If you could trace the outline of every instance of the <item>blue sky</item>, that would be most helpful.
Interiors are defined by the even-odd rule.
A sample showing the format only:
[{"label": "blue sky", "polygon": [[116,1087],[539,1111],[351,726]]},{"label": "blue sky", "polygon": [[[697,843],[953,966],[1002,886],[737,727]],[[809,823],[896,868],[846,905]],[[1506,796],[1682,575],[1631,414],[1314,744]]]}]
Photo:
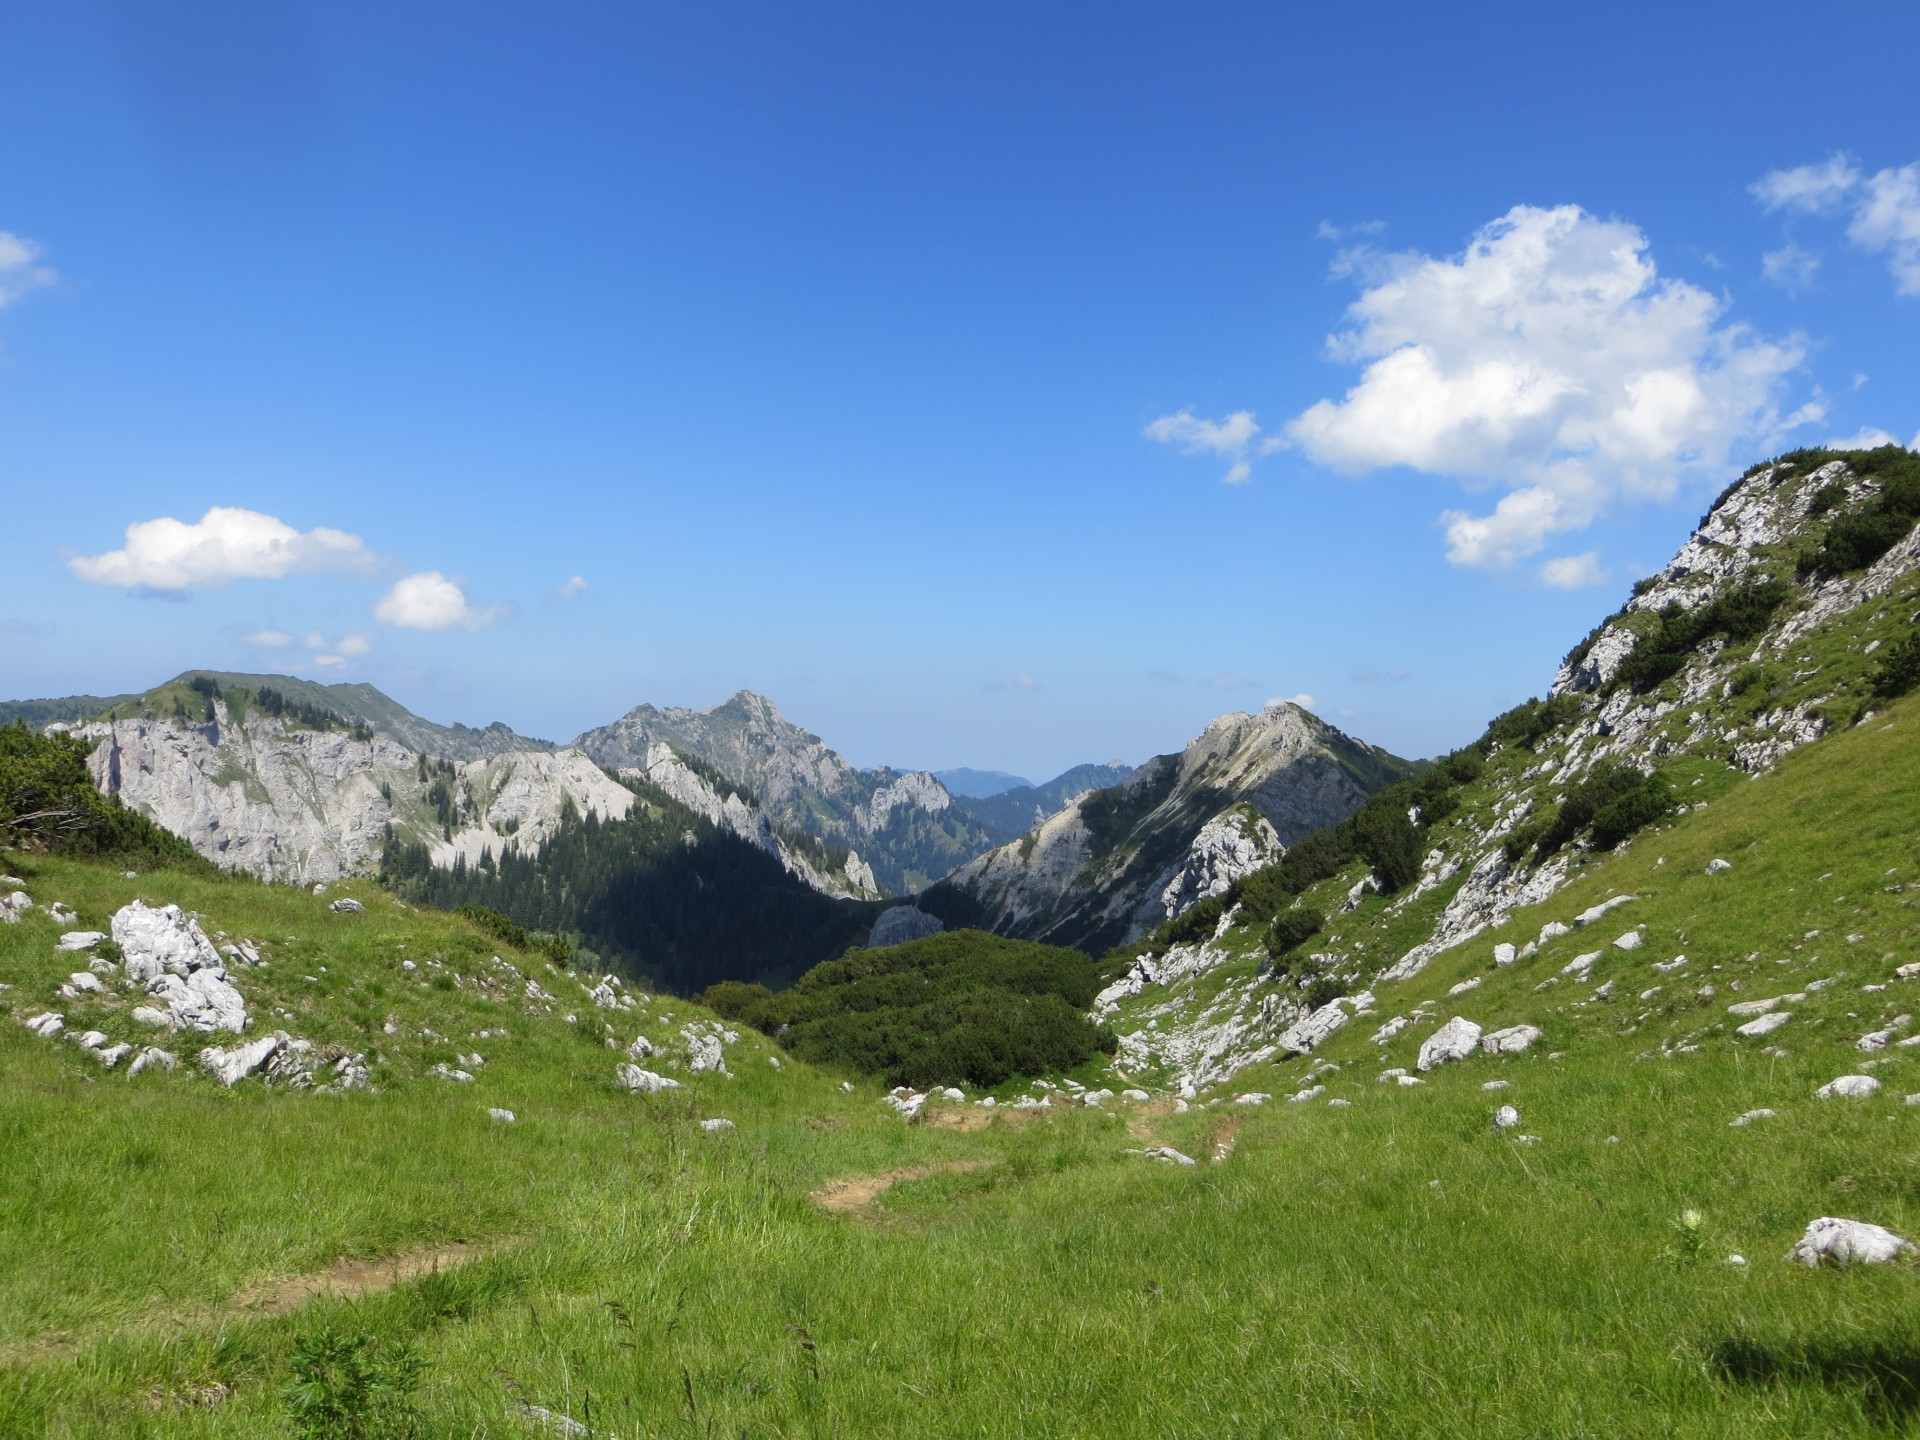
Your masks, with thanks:
[{"label": "blue sky", "polygon": [[1908,444],[1920,428],[1920,121],[1878,57],[1915,54],[1920,15],[1911,5],[1474,7],[325,4],[193,0],[169,5],[15,7],[0,66],[0,478],[10,542],[0,576],[0,693],[22,696],[138,689],[193,665],[369,680],[424,714],[565,738],[641,702],[703,705],[754,687],[861,764],[994,767],[1031,775],[1178,747],[1215,714],[1298,694],[1349,731],[1409,755],[1445,750],[1548,682],[1560,655],[1678,545],[1724,480],[1772,450],[1880,430]]}]

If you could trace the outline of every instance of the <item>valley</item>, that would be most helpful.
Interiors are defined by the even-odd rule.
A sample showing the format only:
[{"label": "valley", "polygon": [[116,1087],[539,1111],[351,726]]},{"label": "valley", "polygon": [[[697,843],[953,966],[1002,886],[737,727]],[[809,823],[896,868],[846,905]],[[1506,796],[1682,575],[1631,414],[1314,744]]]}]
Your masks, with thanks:
[{"label": "valley", "polygon": [[1178,752],[966,797],[925,771],[861,770],[748,692],[704,712],[643,706],[565,746],[419,720],[376,692],[206,671],[136,695],[30,702],[0,753],[12,847],[0,853],[0,1279],[0,1434],[169,1437],[296,1434],[291,1386],[321,1344],[350,1343],[393,1382],[364,1408],[368,1435],[1540,1435],[1867,1436],[1904,1431],[1920,1411],[1914,1264],[1791,1263],[1820,1216],[1920,1235],[1920,640],[1920,460],[1889,448],[1793,452],[1752,468],[1529,700],[1429,761],[1396,758],[1285,702],[1220,718]]}]

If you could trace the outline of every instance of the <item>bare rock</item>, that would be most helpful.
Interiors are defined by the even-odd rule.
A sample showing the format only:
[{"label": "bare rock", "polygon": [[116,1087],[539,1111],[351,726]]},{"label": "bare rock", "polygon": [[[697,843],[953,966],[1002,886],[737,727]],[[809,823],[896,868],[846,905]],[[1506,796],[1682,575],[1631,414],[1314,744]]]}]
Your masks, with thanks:
[{"label": "bare rock", "polygon": [[648,1094],[679,1087],[678,1081],[629,1063],[622,1063],[617,1068],[616,1075],[618,1083],[630,1092],[638,1094]]},{"label": "bare rock", "polygon": [[1875,1094],[1881,1087],[1881,1082],[1876,1078],[1864,1075],[1848,1075],[1836,1078],[1815,1092],[1815,1098],[1867,1098]]},{"label": "bare rock", "polygon": [[1886,1264],[1912,1254],[1916,1248],[1906,1239],[1878,1225],[1835,1217],[1822,1217],[1810,1222],[1800,1240],[1788,1252],[1788,1260],[1812,1267],[1830,1265],[1842,1267],[1854,1264]]},{"label": "bare rock", "polygon": [[1416,1064],[1420,1072],[1428,1071],[1442,1064],[1466,1058],[1471,1055],[1481,1040],[1482,1027],[1462,1017],[1456,1016],[1427,1038],[1421,1046]]}]

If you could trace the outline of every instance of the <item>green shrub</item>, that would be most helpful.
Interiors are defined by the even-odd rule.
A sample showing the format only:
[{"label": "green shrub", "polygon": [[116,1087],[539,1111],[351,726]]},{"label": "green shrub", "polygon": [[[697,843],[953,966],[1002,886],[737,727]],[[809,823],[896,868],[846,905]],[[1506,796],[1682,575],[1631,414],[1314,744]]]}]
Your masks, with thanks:
[{"label": "green shrub", "polygon": [[97,789],[85,764],[93,746],[79,737],[65,734],[38,735],[19,722],[0,728],[0,844],[19,848],[210,871],[213,867],[186,843]]},{"label": "green shrub", "polygon": [[729,995],[744,1002],[739,1018],[778,1038],[796,1056],[811,1062],[843,1066],[909,1086],[967,1083],[990,1088],[1018,1075],[1035,1075],[1071,1069],[1096,1053],[1111,1053],[1118,1045],[1111,1032],[1086,1020],[1084,1013],[1100,985],[1095,963],[1080,951],[1010,939],[975,930],[956,930],[877,950],[857,950],[812,968],[791,989],[748,1000],[744,986]]},{"label": "green shrub", "polygon": [[1673,602],[1658,611],[1656,628],[1643,635],[1615,672],[1614,682],[1644,693],[1678,672],[1701,644],[1717,635],[1734,644],[1754,639],[1765,631],[1775,613],[1792,592],[1788,583],[1764,577],[1733,587],[1712,601],[1688,610]]},{"label": "green shrub", "polygon": [[[1820,548],[1801,557],[1799,574],[1803,579],[1816,572],[1844,573],[1869,567],[1909,533],[1920,518],[1920,457],[1900,446],[1891,444],[1871,451],[1849,453],[1846,458],[1855,475],[1878,481],[1880,493],[1866,506],[1838,517],[1830,524]],[[1815,505],[1835,486],[1828,486],[1815,495]],[[1810,508],[1809,514],[1825,513]],[[1825,507],[1831,509],[1838,496]]]},{"label": "green shrub", "polygon": [[718,982],[707,989],[700,998],[700,1002],[724,1018],[743,1021],[754,1007],[771,998],[774,992],[763,984],[730,980]]},{"label": "green shrub", "polygon": [[1920,686],[1920,632],[1915,632],[1888,648],[1881,659],[1872,679],[1872,693],[1878,697],[1889,699],[1905,695]]},{"label": "green shrub", "polygon": [[423,1433],[411,1400],[425,1365],[422,1356],[411,1345],[395,1344],[377,1348],[371,1337],[343,1335],[325,1329],[298,1342],[291,1358],[293,1381],[282,1393],[284,1407],[302,1440],[408,1440]]},{"label": "green shrub", "polygon": [[1535,847],[1542,860],[1591,828],[1595,848],[1609,848],[1672,810],[1674,801],[1664,777],[1603,761],[1595,765],[1549,818],[1544,818]]},{"label": "green shrub", "polygon": [[1298,948],[1326,927],[1325,916],[1318,910],[1305,906],[1297,906],[1280,912],[1273,919],[1266,942],[1268,953],[1276,959]]}]

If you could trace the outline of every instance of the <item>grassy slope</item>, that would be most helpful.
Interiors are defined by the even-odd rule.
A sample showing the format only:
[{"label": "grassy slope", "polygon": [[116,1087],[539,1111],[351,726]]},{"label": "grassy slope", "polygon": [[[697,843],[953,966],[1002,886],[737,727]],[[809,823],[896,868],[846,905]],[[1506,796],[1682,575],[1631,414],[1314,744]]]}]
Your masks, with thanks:
[{"label": "grassy slope", "polygon": [[[240,1436],[285,1433],[275,1399],[291,1340],[321,1322],[420,1340],[431,1360],[426,1405],[440,1435],[526,1435],[509,1402],[521,1394],[618,1434],[1709,1435],[1871,1434],[1912,1423],[1920,1403],[1920,1328],[1911,1270],[1809,1274],[1779,1260],[1809,1218],[1830,1212],[1920,1231],[1916,1051],[1860,1055],[1851,1042],[1887,1014],[1920,1009],[1920,982],[1890,978],[1916,952],[1913,898],[1883,888],[1920,879],[1920,700],[1805,751],[1583,874],[1555,899],[1379,993],[1382,1019],[1477,973],[1484,985],[1435,1013],[1547,1027],[1533,1054],[1445,1067],[1411,1091],[1374,1081],[1383,1065],[1409,1065],[1429,1022],[1382,1050],[1355,1024],[1323,1051],[1343,1066],[1318,1104],[1206,1108],[1156,1121],[1157,1137],[1199,1156],[1224,1125],[1245,1122],[1232,1160],[1183,1170],[1130,1157],[1126,1119],[1079,1111],[967,1134],[897,1121],[862,1088],[792,1063],[776,1073],[751,1034],[728,1052],[737,1075],[640,1100],[611,1090],[613,1053],[563,1020],[401,978],[401,953],[476,968],[486,959],[460,921],[405,913],[369,891],[366,915],[339,918],[297,891],[49,864],[27,879],[37,898],[69,900],[93,923],[135,892],[189,904],[216,926],[269,941],[272,970],[240,974],[250,997],[312,1008],[292,1030],[386,1052],[381,1095],[327,1098],[102,1072],[76,1050],[0,1025],[0,1434]],[[196,1315],[252,1281],[418,1244],[509,1234],[528,1244],[454,1274],[277,1319]],[[900,1185],[864,1220],[820,1214],[803,1197],[821,1179],[961,1156],[997,1156],[995,1168]],[[0,927],[0,976],[18,1013],[70,967],[49,958],[51,925]],[[471,1087],[420,1079],[436,1043],[357,1030],[353,1012],[436,1028],[490,1058]],[[1843,973],[1768,1040],[1733,1040],[1723,1006]],[[1488,963],[1494,938],[1521,939],[1617,890],[1642,898],[1505,972]],[[1632,955],[1609,949],[1587,985],[1533,986],[1636,922],[1649,937]],[[1815,1102],[1813,1088],[1874,1058],[1886,1090],[1870,1102]],[[1675,1262],[1672,1220],[1687,1205],[1706,1212],[1701,1258]],[[1534,1147],[1495,1138],[1487,1122],[1498,1102],[1517,1104]],[[1304,1071],[1297,1061],[1235,1082],[1284,1094]],[[206,1410],[164,1402],[217,1380],[234,1395]],[[1573,1006],[1615,976],[1617,998],[1661,983],[1654,999]],[[1733,1131],[1728,1118],[1764,1104],[1780,1118]],[[697,1119],[731,1116],[739,1131],[709,1137]],[[1691,963],[1678,977],[1648,968],[1684,950]],[[1701,1050],[1660,1059],[1661,1042],[1691,1038]],[[520,1112],[511,1128],[486,1121],[487,1104]],[[505,1020],[511,1041],[468,1040]]]}]

